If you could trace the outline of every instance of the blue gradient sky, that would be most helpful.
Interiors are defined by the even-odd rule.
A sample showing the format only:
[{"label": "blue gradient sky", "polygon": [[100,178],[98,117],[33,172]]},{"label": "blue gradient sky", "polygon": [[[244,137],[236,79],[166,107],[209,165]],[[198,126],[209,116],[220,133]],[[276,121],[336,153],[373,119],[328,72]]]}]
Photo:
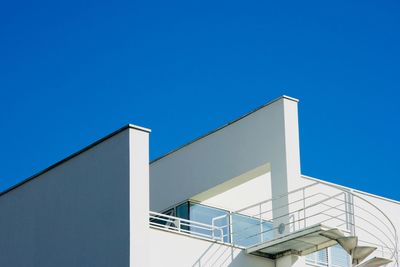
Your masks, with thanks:
[{"label": "blue gradient sky", "polygon": [[400,5],[398,1],[129,1],[16,1],[0,2],[0,191],[44,168],[127,123],[132,123],[151,128],[151,157],[154,158],[207,132],[283,94],[299,98],[300,134],[303,173],[312,176],[399,200],[400,132]]}]

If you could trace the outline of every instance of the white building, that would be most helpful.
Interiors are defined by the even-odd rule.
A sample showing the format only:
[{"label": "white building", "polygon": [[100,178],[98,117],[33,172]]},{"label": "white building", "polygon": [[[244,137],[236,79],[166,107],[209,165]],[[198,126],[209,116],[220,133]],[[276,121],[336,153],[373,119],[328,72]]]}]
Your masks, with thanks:
[{"label": "white building", "polygon": [[400,229],[400,202],[362,192],[300,174],[300,161],[297,110],[298,100],[284,96],[208,134],[149,163],[149,130],[138,126],[128,125],[0,194],[0,266],[14,267],[115,266],[144,266],[206,267],[210,266],[255,267],[316,266],[336,267],[359,266],[399,266],[398,233]]}]

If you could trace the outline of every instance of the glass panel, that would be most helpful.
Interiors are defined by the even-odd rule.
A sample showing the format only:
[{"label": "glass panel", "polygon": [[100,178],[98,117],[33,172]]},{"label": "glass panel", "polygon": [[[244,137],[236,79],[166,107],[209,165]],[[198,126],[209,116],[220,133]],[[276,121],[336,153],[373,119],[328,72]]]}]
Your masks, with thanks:
[{"label": "glass panel", "polygon": [[273,226],[272,222],[267,221],[263,221],[262,226],[264,227],[262,228],[263,234],[263,241],[273,240]]},{"label": "glass panel", "polygon": [[[180,205],[176,207],[176,217],[184,219],[189,220],[189,202],[184,202],[186,203],[180,204]],[[181,229],[186,231],[188,232],[190,231],[190,227],[187,225],[181,225]]]},{"label": "glass panel", "polygon": [[236,214],[232,214],[232,221],[233,243],[240,246],[247,247],[257,244],[263,241],[271,240],[273,233],[271,230],[273,228],[272,223],[264,221],[260,222],[260,220],[252,217]]},{"label": "glass panel", "polygon": [[[223,238],[224,242],[229,242],[228,225],[229,227],[229,212],[219,209],[199,204],[194,203],[190,203],[189,214],[190,220],[210,225],[213,223],[213,218],[220,217],[220,219],[214,220],[214,225],[222,228]],[[215,229],[214,233],[210,230],[202,229],[197,227],[193,225],[190,229],[192,233],[199,233],[204,235],[213,236],[217,238],[221,238],[221,232],[216,230]]]},{"label": "glass panel", "polygon": [[[272,223],[268,221],[261,221],[258,219],[243,215],[237,214],[232,214],[232,221],[233,239],[236,245],[247,247],[264,241],[273,240]],[[214,225],[220,227],[221,226],[224,242],[231,242],[230,238],[231,238],[229,226],[229,212],[224,210],[192,202],[185,202],[176,207],[176,215],[177,217],[205,224],[212,226],[214,218]],[[193,234],[197,233],[201,236],[213,236],[218,239],[221,237],[221,231],[214,230],[214,234],[210,229],[203,229],[194,224],[190,225],[181,222],[181,229]]]},{"label": "glass panel", "polygon": [[186,203],[180,204],[180,205],[176,207],[176,216],[180,218],[187,219],[189,219],[189,206],[188,202],[184,202]]}]

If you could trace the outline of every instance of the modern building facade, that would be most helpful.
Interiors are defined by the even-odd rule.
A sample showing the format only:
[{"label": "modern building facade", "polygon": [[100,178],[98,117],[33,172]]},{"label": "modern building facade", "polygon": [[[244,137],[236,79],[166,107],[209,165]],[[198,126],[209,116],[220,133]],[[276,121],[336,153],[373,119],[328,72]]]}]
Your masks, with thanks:
[{"label": "modern building facade", "polygon": [[400,229],[400,202],[327,182],[301,174],[297,110],[298,100],[283,96],[234,121],[183,146],[149,163],[149,129],[131,125],[124,127],[4,192],[0,196],[0,266],[18,267],[91,266],[151,267],[160,266],[193,267],[223,266],[238,267],[287,267],[291,266],[340,267],[361,266],[365,267],[386,266],[399,266],[398,233]]}]

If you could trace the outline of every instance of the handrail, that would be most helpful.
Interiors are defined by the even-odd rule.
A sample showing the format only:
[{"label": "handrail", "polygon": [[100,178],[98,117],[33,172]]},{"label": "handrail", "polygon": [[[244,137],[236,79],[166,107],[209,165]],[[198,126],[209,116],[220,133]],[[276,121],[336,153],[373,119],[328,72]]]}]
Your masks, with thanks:
[{"label": "handrail", "polygon": [[[181,232],[195,236],[202,236],[206,238],[220,241],[224,243],[224,238],[223,229],[220,227],[199,222],[185,219],[181,218],[160,213],[150,211],[149,214],[150,221],[149,224],[156,227],[160,228],[171,229],[171,228],[179,232]],[[186,226],[192,228],[202,229],[211,232],[211,236],[206,234],[194,231],[192,229],[188,230],[181,227],[182,226]],[[158,220],[173,224],[174,226],[157,223],[151,220]],[[220,235],[219,237],[214,234],[215,230],[219,231]]]},{"label": "handrail", "polygon": [[[330,196],[307,207],[306,208],[306,209],[314,207],[328,200],[334,199],[343,194],[343,192],[341,192],[335,195],[331,196]],[[278,229],[278,227],[274,227],[266,231],[259,232],[258,234],[255,234],[248,237],[249,238],[274,230]],[[241,229],[243,233],[246,230],[256,227],[260,227],[260,224],[255,224],[257,225],[252,225],[243,229]],[[221,219],[229,215],[222,215],[223,216],[216,217],[212,220],[214,224],[215,220]],[[229,227],[233,225],[234,224],[231,220],[228,224],[220,228],[224,228]],[[283,214],[285,215],[278,216],[273,219],[280,219],[288,216],[288,214]],[[291,212],[291,213],[295,213],[299,211],[301,211],[305,208],[301,208]],[[285,225],[289,225],[299,221],[300,220],[295,220],[297,221],[290,222],[285,224]],[[238,213],[233,211],[230,215],[236,214],[239,215],[243,215],[243,214]],[[320,213],[314,214],[308,217],[309,218],[313,217],[320,214],[321,212]],[[231,235],[236,235],[239,233],[235,232],[231,232]],[[343,203],[341,203],[337,206],[343,205]],[[330,209],[332,208],[328,208],[328,209],[323,211],[325,211]],[[239,241],[243,240],[244,239],[239,239]],[[247,216],[248,215],[244,215],[245,216]],[[264,220],[263,223],[265,222]]]},{"label": "handrail", "polygon": [[358,195],[353,192],[350,192],[351,195],[354,196],[359,199],[366,202],[367,203],[372,206],[377,210],[386,218],[393,228],[394,233],[395,245],[395,249],[394,247],[395,253],[395,258],[396,264],[398,267],[399,263],[399,256],[398,245],[399,239],[398,241],[398,236],[396,228],[393,223],[387,215],[379,208],[374,204]]},{"label": "handrail", "polygon": [[[250,238],[255,237],[261,234],[264,234],[270,232],[279,228],[279,226],[275,227],[274,227],[265,231],[263,231],[259,233],[254,234],[238,240],[239,241],[245,240]],[[285,226],[298,222],[298,220],[295,221],[284,223]],[[322,213],[320,212],[315,214],[314,214],[309,217],[312,217],[316,216]],[[328,219],[323,220],[319,223],[322,223],[328,220],[330,220],[330,218]],[[326,211],[330,209],[327,209],[322,212]]]},{"label": "handrail", "polygon": [[[276,207],[253,215],[247,215],[253,217],[264,214],[270,212],[272,212],[278,210],[282,208],[288,207],[289,205],[303,201],[307,199],[309,199],[318,195],[322,195],[329,196],[327,195],[319,192],[312,195],[305,197],[307,198],[303,198],[287,203],[287,204]],[[263,204],[265,204],[264,202]],[[235,213],[237,213],[236,211]]]},{"label": "handrail", "polygon": [[[349,213],[351,214],[362,220],[370,225],[376,229],[384,235],[389,241],[394,247],[395,245],[395,244],[393,240],[381,229],[380,228],[364,218],[356,214]],[[352,223],[352,224],[368,233],[378,239],[383,243],[383,241],[365,229],[358,225],[356,225]],[[345,213],[342,214],[346,214],[346,211],[336,207],[333,207],[327,204],[323,203],[322,204],[340,211]],[[338,217],[336,217],[336,219],[346,222],[345,220],[341,219]],[[329,215],[325,214],[328,216],[331,216]]]},{"label": "handrail", "polygon": [[[328,196],[327,198],[305,208],[310,208],[318,205],[325,201],[332,199],[334,199],[338,196],[343,194],[343,192],[342,192],[332,196]],[[214,223],[216,220],[221,219],[228,216],[227,214],[225,215],[223,215],[213,218],[212,222]],[[241,230],[246,230],[250,229],[254,227],[258,227],[261,225],[259,224],[255,224],[257,225],[252,225]],[[273,218],[275,219],[280,219],[288,216],[288,214],[286,214],[279,216]],[[229,222],[226,226],[222,226],[221,228],[225,228],[233,225],[233,222]],[[300,208],[300,209],[294,210],[290,213],[293,213],[304,210],[304,208]],[[248,216],[240,213],[234,212],[232,212],[231,215],[235,214],[244,216]],[[259,219],[254,216],[249,216],[250,217],[255,219]],[[264,219],[262,223],[266,222],[265,221]],[[236,234],[234,231],[232,234]],[[342,205],[343,205],[343,203],[339,204]]]},{"label": "handrail", "polygon": [[[313,215],[307,214],[307,216],[305,211],[318,205],[324,205],[332,207],[326,203],[331,199],[342,202],[335,209],[341,212],[340,216],[346,216],[346,218],[340,218],[334,216],[327,221],[336,219],[343,221],[340,225],[346,224],[349,229],[360,230],[367,233],[372,238],[383,245],[376,245],[379,247],[386,247],[389,251],[385,250],[391,254],[391,259],[395,260],[396,266],[399,266],[398,232],[395,226],[391,220],[377,205],[353,192],[352,190],[344,190],[340,188],[334,188],[336,192],[341,192],[333,196],[327,197],[330,195],[320,192],[311,194],[306,194],[306,190],[321,184],[320,182],[316,182],[309,185],[296,189],[284,194],[257,203],[238,210],[230,214],[243,214],[247,210],[251,210],[249,217],[261,220],[257,224],[241,229],[244,232],[251,228],[260,226],[265,218],[271,216],[270,220],[278,220],[285,217],[293,217],[298,219],[285,224],[286,225],[293,225],[294,228],[301,227],[301,221],[304,228],[310,218],[318,214]],[[263,205],[269,205],[273,201],[285,197],[289,197],[298,192],[303,192],[303,195],[296,197],[292,200],[282,205],[262,210]],[[361,220],[370,225],[371,229],[376,229],[380,234],[379,236],[366,229],[361,225],[355,223],[354,219]],[[306,205],[306,201],[317,196],[326,196],[322,200]],[[287,208],[286,214],[274,216],[274,212],[282,208]],[[371,221],[361,216],[358,211],[364,212],[373,218]],[[303,207],[292,210],[291,207],[295,205],[303,200]],[[356,199],[368,204],[367,206],[360,206]],[[252,210],[258,207],[259,212],[254,215]],[[346,197],[343,199],[338,197],[343,194]],[[257,235],[261,235],[265,233],[260,231]],[[345,208],[340,208],[341,205],[346,205]],[[278,227],[267,230],[272,231]],[[323,184],[325,187],[330,185]],[[236,232],[231,234],[240,234]],[[322,214],[320,209],[319,214]]]},{"label": "handrail", "polygon": [[289,193],[282,194],[270,199],[259,202],[243,208],[235,211],[237,213],[242,212],[240,211],[246,210],[250,208],[256,207],[262,204],[267,203],[273,200],[279,199],[281,198],[289,195],[296,192],[301,191],[314,186],[320,183],[316,182],[314,183],[300,188],[287,192]]}]

